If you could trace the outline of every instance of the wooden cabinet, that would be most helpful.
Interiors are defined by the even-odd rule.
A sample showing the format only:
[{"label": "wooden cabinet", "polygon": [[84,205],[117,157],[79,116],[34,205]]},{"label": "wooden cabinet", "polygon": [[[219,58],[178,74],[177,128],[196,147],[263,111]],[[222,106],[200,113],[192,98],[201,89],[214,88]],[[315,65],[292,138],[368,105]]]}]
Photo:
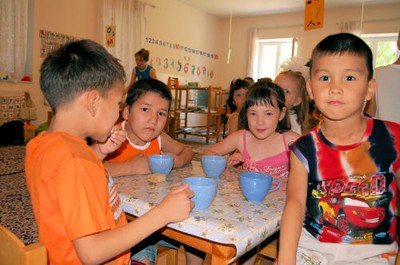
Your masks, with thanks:
[{"label": "wooden cabinet", "polygon": [[193,135],[205,138],[205,142],[208,144],[210,139],[215,139],[215,143],[219,140],[221,124],[221,113],[223,113],[222,94],[222,88],[210,86],[208,87],[197,87],[179,86],[170,88],[173,95],[174,101],[172,105],[171,111],[173,123],[169,131],[176,138],[181,134],[185,139],[187,135]]}]

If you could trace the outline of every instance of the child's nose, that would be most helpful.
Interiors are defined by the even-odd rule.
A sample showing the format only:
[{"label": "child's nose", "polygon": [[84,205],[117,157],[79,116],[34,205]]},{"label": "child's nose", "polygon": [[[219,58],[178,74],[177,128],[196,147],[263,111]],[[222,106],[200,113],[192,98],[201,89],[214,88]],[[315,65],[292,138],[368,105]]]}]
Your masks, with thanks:
[{"label": "child's nose", "polygon": [[332,94],[342,93],[343,86],[343,82],[339,80],[332,80],[330,84],[329,93]]},{"label": "child's nose", "polygon": [[149,119],[151,123],[156,123],[158,119],[158,114],[157,113],[153,113],[150,115],[150,119]]}]

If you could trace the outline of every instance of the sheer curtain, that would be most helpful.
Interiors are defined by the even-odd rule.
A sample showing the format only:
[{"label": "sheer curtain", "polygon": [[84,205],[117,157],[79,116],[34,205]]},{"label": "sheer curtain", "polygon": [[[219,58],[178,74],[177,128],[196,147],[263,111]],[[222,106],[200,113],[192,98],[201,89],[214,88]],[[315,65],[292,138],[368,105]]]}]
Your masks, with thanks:
[{"label": "sheer curtain", "polygon": [[258,29],[256,28],[252,28],[254,29],[250,29],[249,36],[249,43],[248,58],[247,71],[247,75],[250,76],[254,79],[256,75],[255,71],[257,62],[257,56],[258,58],[257,51]]},{"label": "sheer curtain", "polygon": [[124,66],[127,76],[127,83],[129,83],[132,70],[135,64],[134,54],[144,46],[145,34],[145,25],[144,12],[147,4],[145,2],[137,0],[99,0],[99,12],[98,25],[99,35],[102,41],[102,43],[106,48],[106,26],[115,25],[116,29],[115,36],[115,47],[107,47],[110,53],[121,60],[121,64]]},{"label": "sheer curtain", "polygon": [[12,81],[19,81],[25,74],[25,69],[27,54],[27,42],[28,20],[28,0],[0,0],[0,78]]}]

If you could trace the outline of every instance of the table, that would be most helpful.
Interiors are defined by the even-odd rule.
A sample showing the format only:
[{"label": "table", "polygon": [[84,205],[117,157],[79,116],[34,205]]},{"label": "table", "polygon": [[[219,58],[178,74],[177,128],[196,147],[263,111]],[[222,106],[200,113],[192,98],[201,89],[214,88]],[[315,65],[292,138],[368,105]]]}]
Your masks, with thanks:
[{"label": "table", "polygon": [[[279,230],[281,217],[286,197],[286,184],[281,179],[281,188],[268,194],[262,203],[257,204],[246,200],[240,191],[239,182],[239,176],[240,170],[233,168],[225,170],[221,177],[217,179],[218,187],[216,196],[209,209],[192,211],[189,218],[181,222],[170,224],[160,232],[164,235],[207,253],[211,254],[211,264],[226,264],[234,262],[241,256]],[[124,211],[129,215],[139,217],[159,203],[166,194],[177,187],[185,177],[194,176],[204,176],[201,166],[199,161],[192,161],[192,164],[179,169],[172,170],[165,182],[157,183],[147,182],[147,175],[136,175],[112,178],[118,190]]]}]

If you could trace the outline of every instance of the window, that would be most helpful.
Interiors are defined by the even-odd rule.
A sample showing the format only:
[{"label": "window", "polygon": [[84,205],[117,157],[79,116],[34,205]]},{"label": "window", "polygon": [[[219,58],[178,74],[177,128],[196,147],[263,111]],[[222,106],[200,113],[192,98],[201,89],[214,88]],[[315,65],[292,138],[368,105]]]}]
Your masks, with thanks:
[{"label": "window", "polygon": [[287,60],[296,55],[297,52],[295,48],[297,47],[295,40],[291,38],[284,38],[280,39],[261,39],[257,41],[256,56],[257,60],[256,69],[253,71],[256,75],[256,80],[260,78],[267,77],[274,79],[279,72],[279,68],[282,63]]},{"label": "window", "polygon": [[361,35],[361,38],[369,45],[371,49],[373,54],[373,58],[374,62],[373,63],[374,67],[377,67],[386,65],[391,64],[397,59],[400,54],[397,48],[397,39],[398,33],[389,33],[387,34],[367,34]]},{"label": "window", "polygon": [[32,46],[33,40],[33,0],[15,0],[11,1],[7,0],[0,0],[0,80],[5,80],[18,82],[22,79],[27,81],[31,80],[32,70],[32,57],[33,50]]}]

